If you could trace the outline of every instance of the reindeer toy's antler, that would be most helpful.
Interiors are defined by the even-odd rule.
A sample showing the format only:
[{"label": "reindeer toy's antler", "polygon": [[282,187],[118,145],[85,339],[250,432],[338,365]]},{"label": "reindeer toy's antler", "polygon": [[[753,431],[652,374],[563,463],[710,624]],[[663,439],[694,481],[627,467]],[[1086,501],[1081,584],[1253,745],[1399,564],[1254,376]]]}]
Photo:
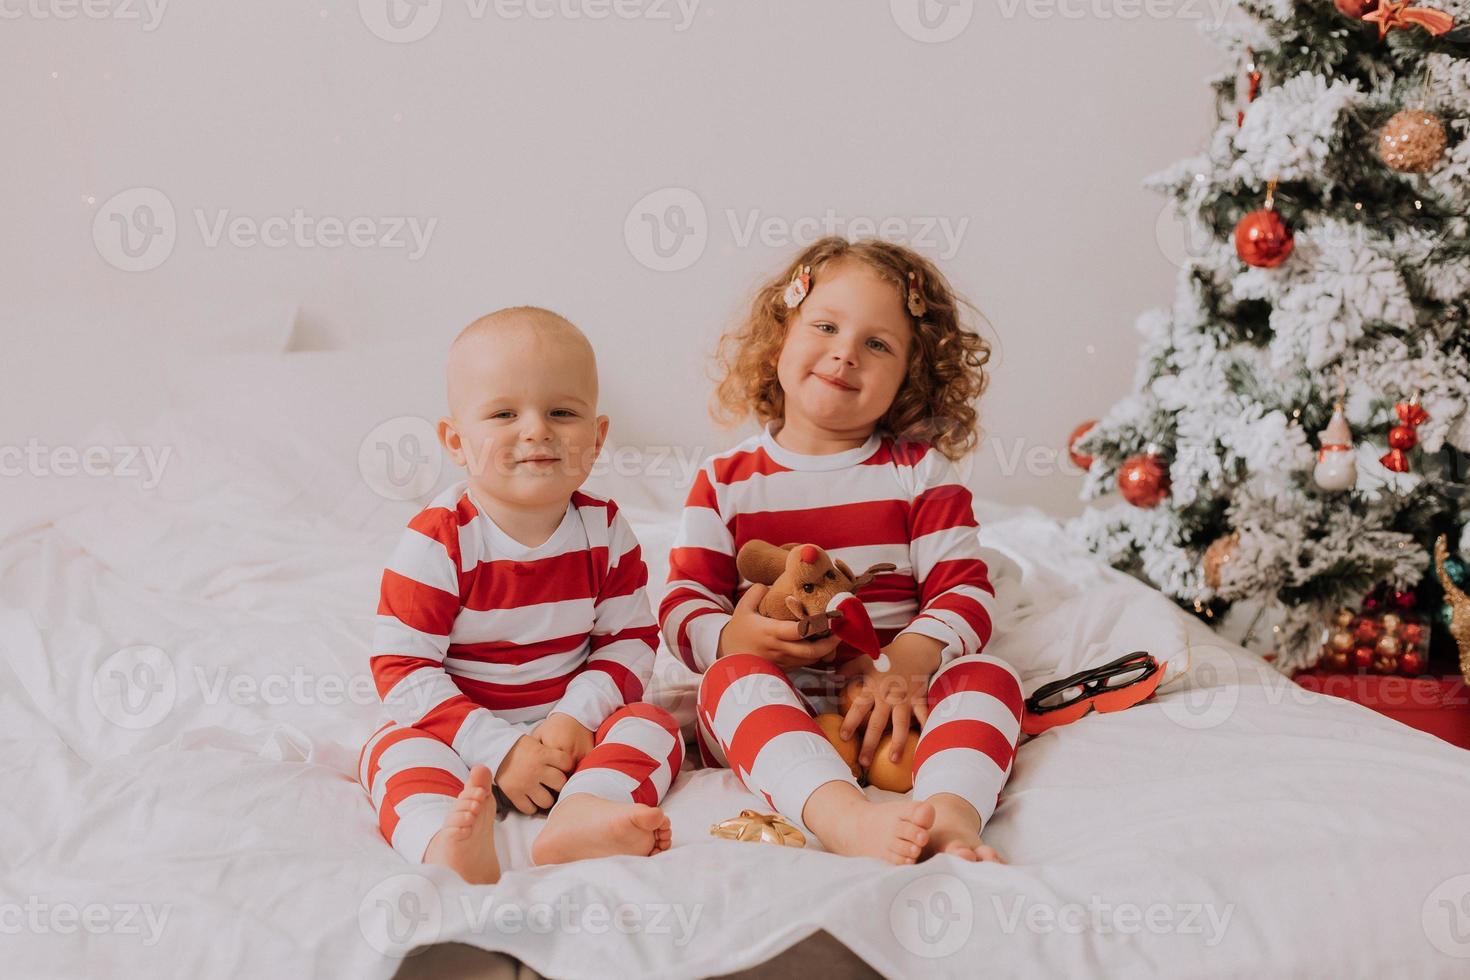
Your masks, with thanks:
[{"label": "reindeer toy's antler", "polygon": [[787,544],[779,547],[760,540],[751,540],[744,545],[737,556],[737,569],[745,579],[771,587],[758,607],[761,614],[773,618],[797,622],[802,637],[816,639],[834,632],[847,643],[877,660],[881,657],[881,647],[865,609],[855,593],[881,573],[897,568],[889,563],[875,564],[857,576],[841,559],[833,560],[823,549],[811,544]]}]

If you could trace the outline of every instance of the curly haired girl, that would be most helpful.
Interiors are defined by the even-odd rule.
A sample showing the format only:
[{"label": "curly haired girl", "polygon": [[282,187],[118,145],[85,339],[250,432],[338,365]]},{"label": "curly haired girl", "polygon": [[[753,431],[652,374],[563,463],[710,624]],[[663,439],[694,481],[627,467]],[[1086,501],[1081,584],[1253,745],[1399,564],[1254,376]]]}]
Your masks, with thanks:
[{"label": "curly haired girl", "polygon": [[[716,413],[729,421],[753,415],[764,431],[704,463],[687,497],[660,616],[665,642],[702,678],[697,711],[700,748],[706,763],[731,767],[749,790],[813,833],[827,850],[906,864],[941,852],[976,861],[999,858],[981,839],[1013,760],[1023,702],[1018,677],[1007,664],[981,652],[990,639],[995,596],[979,548],[970,494],[952,465],[975,447],[978,419],[973,403],[985,389],[989,346],[961,320],[961,304],[936,266],[906,248],[882,242],[828,238],[815,242],[757,291],[748,317],[720,343]],[[757,611],[767,587],[741,581],[735,554],[750,540],[813,543],[857,570],[892,563],[858,592],[883,646],[881,658],[852,657],[837,636],[802,640],[796,623],[767,618]],[[886,727],[893,725],[891,760],[900,760],[913,722],[922,726],[913,755],[913,798],[872,803],[813,718],[818,711],[833,711],[845,685],[852,697],[838,736],[852,742],[862,728],[859,762],[869,766]]]}]

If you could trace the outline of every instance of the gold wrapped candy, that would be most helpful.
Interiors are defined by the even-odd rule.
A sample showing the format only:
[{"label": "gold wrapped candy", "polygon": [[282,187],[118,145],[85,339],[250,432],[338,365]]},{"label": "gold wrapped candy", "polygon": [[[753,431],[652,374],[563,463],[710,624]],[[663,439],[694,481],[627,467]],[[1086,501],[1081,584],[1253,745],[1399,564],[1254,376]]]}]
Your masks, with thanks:
[{"label": "gold wrapped candy", "polygon": [[804,834],[779,814],[767,813],[747,809],[741,811],[739,816],[726,819],[711,826],[710,831],[711,836],[729,840],[761,842],[793,847],[803,847],[807,844]]}]

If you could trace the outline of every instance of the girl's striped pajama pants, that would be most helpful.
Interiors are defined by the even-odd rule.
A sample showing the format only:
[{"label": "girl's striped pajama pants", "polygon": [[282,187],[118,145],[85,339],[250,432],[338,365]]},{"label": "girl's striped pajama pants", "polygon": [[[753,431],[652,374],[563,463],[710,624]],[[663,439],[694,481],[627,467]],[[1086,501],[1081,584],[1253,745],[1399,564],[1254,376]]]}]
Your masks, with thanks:
[{"label": "girl's striped pajama pants", "polygon": [[[858,786],[848,767],[814,722],[815,709],[781,668],[752,654],[738,654],[718,659],[704,675],[697,700],[698,742],[706,763],[730,767],[749,790],[764,798],[769,806],[800,825],[805,802],[820,785],[835,780]],[[978,654],[956,658],[933,675],[928,690],[929,714],[915,749],[913,798],[920,801],[938,793],[952,793],[970,802],[981,816],[982,826],[989,821],[1010,771],[1019,734],[1023,701],[1019,679],[1012,667],[995,657]]]}]

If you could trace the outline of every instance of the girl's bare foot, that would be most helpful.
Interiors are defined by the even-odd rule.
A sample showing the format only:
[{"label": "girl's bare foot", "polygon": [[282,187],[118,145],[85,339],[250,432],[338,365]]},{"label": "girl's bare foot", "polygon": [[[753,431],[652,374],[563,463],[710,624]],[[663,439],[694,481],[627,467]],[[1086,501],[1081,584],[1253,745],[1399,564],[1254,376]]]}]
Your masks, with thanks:
[{"label": "girl's bare foot", "polygon": [[611,801],[586,793],[577,793],[558,800],[532,846],[532,859],[538,866],[613,855],[647,856],[669,848],[671,840],[670,820],[659,808],[640,804]]},{"label": "girl's bare foot", "polygon": [[841,781],[832,781],[818,788],[809,798],[803,809],[802,821],[810,827],[827,850],[843,855],[871,857],[901,865],[915,863],[929,839],[929,828],[935,823],[935,808],[926,801],[900,800],[882,803],[872,803],[855,787]]},{"label": "girl's bare foot", "polygon": [[928,846],[923,849],[925,859],[941,853],[950,854],[970,862],[991,861],[1005,863],[993,848],[983,843],[980,836],[981,820],[975,808],[962,798],[953,794],[939,793],[929,798],[928,803],[932,804],[936,815],[931,832]]},{"label": "girl's bare foot", "polygon": [[495,805],[490,796],[492,775],[484,765],[473,766],[464,788],[446,817],[443,826],[428,843],[423,858],[424,863],[441,865],[454,869],[468,884],[494,884],[500,876],[500,868],[494,845],[493,832]]}]

